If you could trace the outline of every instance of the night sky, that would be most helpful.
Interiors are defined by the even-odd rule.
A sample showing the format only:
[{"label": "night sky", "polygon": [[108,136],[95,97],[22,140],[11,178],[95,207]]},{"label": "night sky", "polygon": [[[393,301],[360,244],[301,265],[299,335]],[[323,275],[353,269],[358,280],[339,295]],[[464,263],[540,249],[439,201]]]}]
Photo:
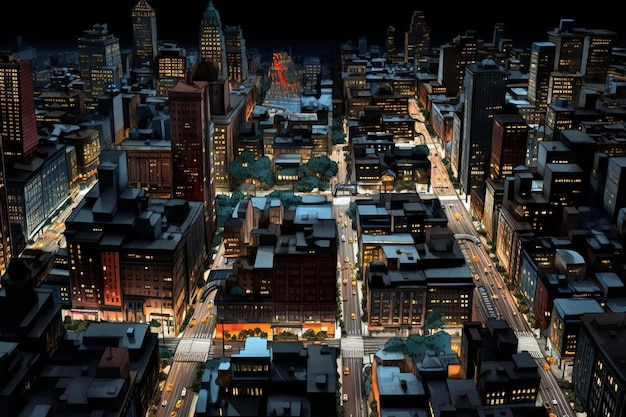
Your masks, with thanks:
[{"label": "night sky", "polygon": [[[606,29],[618,32],[622,47],[623,32],[619,20],[623,19],[615,8],[601,7],[609,2],[593,2],[601,8],[578,8],[566,1],[551,2],[531,0],[518,2],[484,1],[437,1],[419,2],[407,0],[386,0],[374,3],[361,1],[307,2],[292,0],[212,0],[220,15],[223,25],[240,25],[249,48],[262,48],[306,50],[331,49],[343,41],[356,40],[362,36],[384,48],[384,35],[387,27],[393,25],[401,38],[409,25],[413,10],[423,10],[430,25],[433,45],[444,43],[469,29],[474,30],[486,41],[491,41],[494,23],[505,22],[505,36],[526,46],[532,41],[547,41],[546,32],[558,26],[560,18],[573,18],[579,27],[591,29]],[[61,2],[48,2],[44,3],[23,1],[10,6],[13,12],[8,12],[6,3],[0,17],[0,40],[3,44],[21,34],[27,43],[40,47],[53,47],[60,43],[74,45],[82,32],[97,23],[106,23],[111,33],[119,37],[123,46],[130,46],[132,41],[130,12],[137,0],[94,1],[90,0],[68,0]],[[162,40],[170,40],[186,46],[197,46],[198,32],[202,13],[209,0],[148,0],[149,4],[156,9],[158,37]],[[549,5],[549,10],[542,9],[541,5]],[[564,12],[558,12],[559,7],[563,7]]]}]

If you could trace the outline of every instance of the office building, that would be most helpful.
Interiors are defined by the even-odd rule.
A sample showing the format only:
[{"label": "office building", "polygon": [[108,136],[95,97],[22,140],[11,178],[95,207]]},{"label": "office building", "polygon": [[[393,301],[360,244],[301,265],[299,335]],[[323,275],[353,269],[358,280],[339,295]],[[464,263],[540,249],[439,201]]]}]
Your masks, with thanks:
[{"label": "office building", "polygon": [[213,63],[217,71],[219,77],[228,79],[228,70],[225,38],[219,13],[214,6],[212,0],[210,0],[203,13],[200,27],[199,40],[199,61],[204,60]]},{"label": "office building", "polygon": [[556,44],[549,42],[533,42],[531,48],[530,66],[529,70],[527,99],[530,104],[534,105],[537,110],[544,114],[543,118],[545,118],[545,114],[549,100],[548,96],[549,90],[550,75],[554,67],[555,52]]},{"label": "office building", "polygon": [[249,77],[248,59],[245,40],[241,26],[226,26],[223,31],[225,42],[226,58],[228,79],[233,83],[233,88],[237,88],[238,84],[244,83]]},{"label": "office building", "polygon": [[146,67],[152,68],[157,51],[157,22],[155,9],[145,0],[138,0],[131,12],[133,40],[134,40],[134,58],[133,63],[135,68]]},{"label": "office building", "polygon": [[92,28],[84,31],[77,41],[79,56],[80,75],[81,81],[86,84],[87,108],[93,110],[96,104],[95,100],[111,85],[113,85],[120,89],[123,76],[122,60],[119,39],[109,32],[107,24],[94,24]]},{"label": "office building", "polygon": [[186,50],[174,43],[166,43],[159,49],[155,60],[156,90],[157,96],[167,97],[176,84],[185,77],[188,67],[186,54]]},{"label": "office building", "polygon": [[526,159],[526,155],[528,134],[528,125],[520,114],[494,114],[493,121],[491,153],[489,165],[489,178],[493,180],[501,180],[513,174],[513,169],[520,165],[524,165]]},{"label": "office building", "polygon": [[192,298],[206,252],[204,231],[203,203],[179,199],[163,200],[147,198],[145,190],[128,187],[127,163],[124,151],[106,151],[101,154],[101,162],[98,168],[98,182],[92,187],[66,220],[65,237],[67,241],[72,301],[72,314],[75,318],[95,320],[147,322],[158,320],[164,328],[164,334],[177,335]]},{"label": "office building", "polygon": [[508,73],[504,68],[496,64],[493,60],[486,59],[478,63],[466,66],[464,81],[465,102],[463,120],[463,134],[460,145],[462,149],[459,170],[459,179],[461,188],[466,194],[470,194],[474,189],[485,190],[485,181],[489,175],[489,160],[491,156],[493,124],[494,115],[501,112],[505,103],[506,81]]},{"label": "office building", "polygon": [[[204,206],[205,225],[208,233],[209,221],[211,215],[209,211],[209,187],[208,182],[212,178],[210,174],[209,149],[212,136],[211,130],[213,125],[210,119],[210,115],[207,86],[208,82],[193,80],[189,70],[184,80],[179,81],[169,94],[171,138],[173,165],[173,197],[202,202]],[[212,234],[206,236],[208,248],[212,238]]]},{"label": "office building", "polygon": [[412,15],[408,31],[405,32],[404,45],[404,60],[408,63],[413,64],[416,59],[423,55],[427,55],[430,51],[430,42],[431,38],[430,27],[426,20],[424,12],[420,11],[414,11]]},{"label": "office building", "polygon": [[574,392],[589,417],[599,417],[609,415],[617,417],[624,417],[626,413],[619,395],[626,385],[626,381],[620,366],[626,359],[624,355],[625,331],[624,313],[588,313],[581,316],[580,321],[580,328],[577,339],[576,352],[573,362],[572,380],[577,382],[573,385]]}]

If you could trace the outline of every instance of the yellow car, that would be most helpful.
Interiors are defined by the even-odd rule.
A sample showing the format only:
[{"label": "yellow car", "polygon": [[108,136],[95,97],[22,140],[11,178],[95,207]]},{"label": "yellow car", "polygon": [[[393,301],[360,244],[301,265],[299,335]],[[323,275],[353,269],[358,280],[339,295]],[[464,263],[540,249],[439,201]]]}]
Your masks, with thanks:
[{"label": "yellow car", "polygon": [[167,386],[166,390],[167,392],[171,392],[173,388],[172,383],[169,383]]},{"label": "yellow car", "polygon": [[351,313],[351,319],[354,320],[356,319],[356,314],[355,313]]},{"label": "yellow car", "polygon": [[353,244],[354,242],[353,238],[351,237],[350,236],[348,240],[350,244]]},{"label": "yellow car", "polygon": [[174,410],[170,413],[170,417],[176,417],[177,413],[177,412],[178,411]]},{"label": "yellow car", "polygon": [[183,400],[181,399],[180,399],[176,402],[175,406],[178,410],[179,409],[181,408],[183,404]]},{"label": "yellow car", "polygon": [[196,324],[196,318],[194,318],[190,321],[189,326],[190,328],[194,327]]},{"label": "yellow car", "polygon": [[210,315],[211,314],[206,314],[201,320],[202,323],[206,323]]}]

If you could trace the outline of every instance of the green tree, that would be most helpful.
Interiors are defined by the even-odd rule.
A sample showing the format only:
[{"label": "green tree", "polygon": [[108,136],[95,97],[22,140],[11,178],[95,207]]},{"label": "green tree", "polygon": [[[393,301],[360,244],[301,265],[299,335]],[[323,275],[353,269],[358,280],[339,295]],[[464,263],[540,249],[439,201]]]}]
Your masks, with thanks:
[{"label": "green tree", "polygon": [[338,166],[336,162],[332,160],[326,155],[312,157],[307,164],[308,171],[315,173],[319,178],[323,179],[327,179],[332,177],[336,175],[338,171]]},{"label": "green tree", "polygon": [[429,335],[433,329],[438,329],[443,328],[444,326],[443,314],[437,310],[433,310],[427,314],[424,322],[423,329],[424,335]]},{"label": "green tree", "polygon": [[422,144],[415,146],[412,150],[411,154],[416,157],[421,158],[426,158],[430,155],[430,151],[427,145],[423,144]]},{"label": "green tree", "polygon": [[401,352],[405,353],[406,352],[406,348],[405,343],[403,339],[399,337],[392,337],[386,341],[383,347],[383,350],[387,352]]},{"label": "green tree", "polygon": [[271,162],[267,156],[262,156],[257,160],[251,163],[250,173],[251,177],[257,179],[271,187],[275,185],[276,181],[276,177],[274,173],[271,169]]}]

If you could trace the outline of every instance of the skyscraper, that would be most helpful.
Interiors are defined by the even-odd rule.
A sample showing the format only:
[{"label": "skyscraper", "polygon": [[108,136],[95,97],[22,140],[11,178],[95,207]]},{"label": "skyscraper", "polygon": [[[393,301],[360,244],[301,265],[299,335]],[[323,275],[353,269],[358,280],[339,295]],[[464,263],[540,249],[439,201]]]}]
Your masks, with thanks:
[{"label": "skyscraper", "polygon": [[529,70],[528,87],[528,93],[527,97],[529,102],[534,105],[537,109],[545,113],[547,108],[549,91],[548,90],[550,75],[554,68],[555,50],[555,44],[551,42],[533,42],[531,48],[530,66]]},{"label": "skyscraper", "polygon": [[430,40],[431,36],[430,31],[430,27],[425,19],[424,11],[414,11],[412,15],[411,22],[408,30],[405,34],[404,48],[405,62],[413,63],[414,58],[427,54],[430,50]]},{"label": "skyscraper", "polygon": [[134,61],[134,65],[137,69],[147,63],[151,68],[157,52],[157,30],[156,13],[154,9],[150,6],[146,0],[139,0],[132,10],[131,14],[132,22],[132,30],[135,50]]},{"label": "skyscraper", "polygon": [[225,40],[220,17],[211,0],[210,1],[202,16],[200,32],[200,60],[204,60],[213,62],[218,72],[218,76],[228,78]]},{"label": "skyscraper", "polygon": [[197,81],[192,79],[191,70],[183,80],[179,81],[169,94],[171,136],[173,165],[173,198],[183,198],[190,201],[199,201],[203,202],[207,241],[205,246],[209,249],[213,234],[210,210],[213,199],[209,200],[209,182],[213,180],[213,175],[210,171],[209,148],[212,135],[213,124],[210,120],[210,107],[208,85],[208,81]]},{"label": "skyscraper", "polygon": [[0,53],[0,134],[2,138],[3,157],[26,161],[35,154],[38,144],[38,136],[36,122],[33,83],[32,61],[16,58],[11,52]]},{"label": "skyscraper", "polygon": [[224,30],[226,53],[226,59],[228,70],[228,79],[242,84],[249,76],[248,65],[248,61],[246,49],[246,43],[243,37],[241,26],[227,26]]},{"label": "skyscraper", "polygon": [[464,88],[466,100],[463,121],[463,135],[460,146],[462,147],[459,178],[462,188],[468,195],[472,189],[484,189],[488,174],[489,160],[491,153],[491,145],[494,114],[502,112],[505,101],[507,71],[492,60],[486,59],[477,63],[467,66],[464,81]]},{"label": "skyscraper", "polygon": [[77,43],[79,55],[80,74],[81,78],[87,85],[87,94],[92,100],[88,106],[92,111],[95,107],[95,101],[111,84],[115,85],[119,88],[123,74],[122,63],[119,39],[109,32],[106,24],[96,24],[91,29],[83,31],[83,36],[79,37]]}]

